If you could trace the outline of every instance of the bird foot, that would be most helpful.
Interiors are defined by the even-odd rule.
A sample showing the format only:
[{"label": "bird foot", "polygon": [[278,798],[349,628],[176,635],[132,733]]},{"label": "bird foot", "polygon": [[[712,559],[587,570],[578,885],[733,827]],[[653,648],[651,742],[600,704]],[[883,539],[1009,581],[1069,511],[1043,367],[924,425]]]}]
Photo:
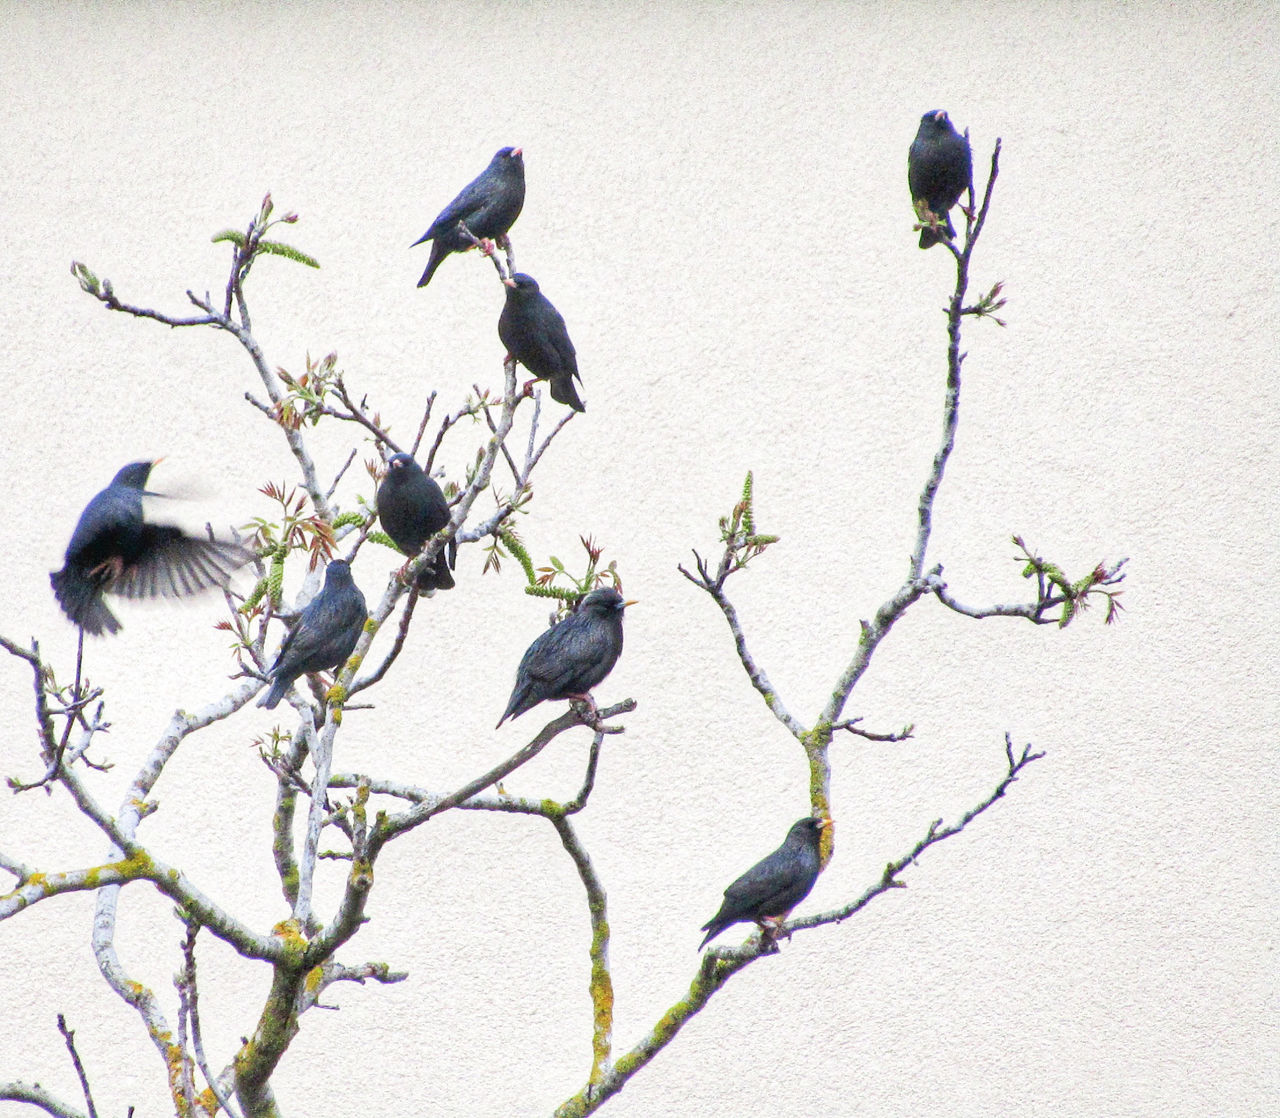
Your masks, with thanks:
[{"label": "bird foot", "polygon": [[522,390],[521,395],[525,397],[531,397],[537,382],[537,378],[534,378],[525,383]]},{"label": "bird foot", "polygon": [[791,934],[789,929],[784,930],[785,916],[774,917],[766,916],[757,921],[762,937],[762,946],[768,947],[767,954],[777,953],[779,949],[777,941],[781,934],[790,942]]},{"label": "bird foot", "polygon": [[403,584],[410,585],[409,568],[416,557],[410,557],[396,572],[397,579]]},{"label": "bird foot", "polygon": [[486,257],[492,258],[496,252],[494,241],[488,238],[480,238],[477,245],[480,253]]},{"label": "bird foot", "polygon": [[124,567],[124,561],[122,556],[116,555],[110,557],[90,570],[90,578],[106,582],[114,582],[121,577]]},{"label": "bird foot", "polygon": [[594,699],[590,693],[584,694],[572,694],[566,697],[572,702],[586,704],[589,714],[585,714],[580,710],[578,710],[579,717],[586,723],[594,728],[600,728],[600,715]]}]

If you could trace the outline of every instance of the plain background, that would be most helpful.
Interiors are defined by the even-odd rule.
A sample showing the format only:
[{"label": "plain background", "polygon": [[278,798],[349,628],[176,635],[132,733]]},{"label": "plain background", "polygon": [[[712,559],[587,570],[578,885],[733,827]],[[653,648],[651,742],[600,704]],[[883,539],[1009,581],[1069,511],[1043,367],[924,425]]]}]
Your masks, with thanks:
[{"label": "plain background", "polygon": [[[974,604],[1025,600],[1012,533],[1079,578],[1095,562],[1131,556],[1119,625],[1093,611],[1064,631],[1013,621],[971,621],[922,601],[885,642],[846,713],[881,731],[916,724],[907,744],[839,743],[833,750],[837,854],[802,912],[855,897],[939,817],[954,819],[1000,779],[1005,732],[1048,753],[971,831],[929,852],[897,891],[846,924],[802,935],[737,979],[604,1110],[611,1115],[1268,1115],[1280,1110],[1277,1040],[1276,646],[1277,208],[1280,13],[1273,4],[353,4],[6,5],[0,13],[0,121],[5,167],[0,242],[1,443],[9,490],[2,631],[40,647],[69,676],[75,641],[47,586],[82,504],[126,461],[166,454],[156,487],[193,497],[162,514],[237,525],[269,510],[256,488],[293,477],[284,444],[242,397],[259,383],[233,340],[111,315],[78,289],[67,268],[82,259],[126,298],[180,314],[186,288],[220,290],[229,253],[211,234],[247,223],[265,191],[303,219],[284,234],[324,267],[262,261],[249,282],[254,325],[269,361],[292,370],[333,350],[348,378],[408,438],[432,388],[450,409],[476,384],[500,384],[499,287],[484,261],[451,257],[425,292],[414,288],[428,251],[407,246],[502,144],[524,146],[529,194],[514,235],[519,259],[565,315],[578,348],[587,404],[540,467],[524,535],[536,558],[575,562],[588,532],[618,561],[630,598],[625,655],[598,697],[640,703],[606,751],[582,830],[610,896],[618,1053],[638,1040],[693,977],[699,932],[731,878],[771,849],[807,806],[803,756],[747,685],[718,611],[674,569],[713,544],[747,470],[755,470],[758,524],[783,540],[731,585],[756,655],[797,717],[811,721],[870,615],[905,577],[917,496],[940,434],[949,256],[915,248],[904,157],[922,111],[943,107],[972,134],[980,177],[997,135],[1005,144],[993,211],[975,266],[975,289],[1006,281],[1008,329],[971,321],[959,441],[937,507],[932,551],[956,595]],[[381,862],[368,925],[343,959],[382,959],[412,975],[403,985],[331,990],[338,1012],[310,1012],[275,1081],[287,1113],[547,1115],[589,1069],[588,922],[579,882],[546,821],[452,812],[392,846]],[[367,714],[347,719],[336,766],[448,790],[509,754],[542,724],[537,713],[494,733],[520,654],[546,620],[512,565],[495,578],[468,548],[453,592],[420,606],[408,648]],[[79,1100],[53,1015],[67,1013],[106,1115],[168,1113],[160,1063],[133,1014],[102,985],[89,952],[90,896],[57,898],[0,926],[0,1079],[32,1079]],[[272,780],[252,746],[273,720],[252,709],[183,745],[140,837],[263,931],[285,914],[268,852]],[[220,695],[231,667],[213,599],[176,607],[122,607],[123,635],[90,647],[89,676],[110,688],[102,799],[112,805],[173,711]],[[0,850],[46,871],[100,862],[104,842],[58,791],[0,798]],[[219,1067],[253,1026],[267,976],[208,938],[200,951],[206,1041]],[[121,959],[174,1010],[179,934],[162,897],[135,886],[122,899]],[[3,773],[35,774],[29,670],[0,662]],[[522,794],[568,797],[581,777],[587,735],[565,735],[507,786]],[[395,560],[366,549],[355,575],[375,598]],[[342,429],[315,442],[329,476],[360,436]],[[463,428],[439,460],[458,477],[480,434]],[[341,500],[374,487],[354,470]]]}]

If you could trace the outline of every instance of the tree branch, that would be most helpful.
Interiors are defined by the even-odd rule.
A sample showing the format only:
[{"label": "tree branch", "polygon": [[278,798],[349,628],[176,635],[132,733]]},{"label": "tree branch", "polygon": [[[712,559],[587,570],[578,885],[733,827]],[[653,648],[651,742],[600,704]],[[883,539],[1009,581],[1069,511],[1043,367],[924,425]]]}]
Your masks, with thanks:
[{"label": "tree branch", "polygon": [[833,923],[838,923],[864,908],[873,899],[891,889],[905,887],[895,878],[931,846],[963,831],[969,824],[1002,797],[1026,766],[1045,755],[1026,748],[1015,758],[1009,734],[1004,737],[1008,771],[992,793],[949,827],[943,827],[940,820],[934,822],[927,833],[908,854],[887,866],[882,878],[859,898],[838,909],[788,921],[781,925],[776,935],[767,939],[754,931],[743,947],[713,947],[703,955],[687,994],[668,1009],[645,1037],[612,1065],[598,1081],[588,1083],[555,1111],[555,1118],[582,1118],[595,1112],[657,1054],[671,1042],[689,1020],[700,1011],[734,974],[761,958],[778,953],[777,938],[789,938],[793,932]]},{"label": "tree branch", "polygon": [[37,1106],[56,1118],[86,1118],[85,1114],[64,1103],[38,1084],[26,1084],[20,1081],[0,1083],[0,1100],[23,1102]]}]

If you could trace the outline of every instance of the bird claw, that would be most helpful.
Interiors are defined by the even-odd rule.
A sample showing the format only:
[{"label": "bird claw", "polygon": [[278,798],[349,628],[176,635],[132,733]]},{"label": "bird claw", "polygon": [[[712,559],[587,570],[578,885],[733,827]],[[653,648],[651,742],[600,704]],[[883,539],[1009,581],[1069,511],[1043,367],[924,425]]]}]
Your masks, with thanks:
[{"label": "bird claw", "polygon": [[[585,694],[577,694],[568,696],[580,718],[594,729],[600,729],[601,721],[598,709],[594,699],[590,693]],[[584,705],[589,709],[586,713],[579,709],[579,704]]]},{"label": "bird claw", "polygon": [[762,954],[774,954],[779,952],[778,940],[780,936],[784,936],[789,943],[792,932],[784,927],[785,916],[775,917],[766,916],[757,921],[761,934]]}]

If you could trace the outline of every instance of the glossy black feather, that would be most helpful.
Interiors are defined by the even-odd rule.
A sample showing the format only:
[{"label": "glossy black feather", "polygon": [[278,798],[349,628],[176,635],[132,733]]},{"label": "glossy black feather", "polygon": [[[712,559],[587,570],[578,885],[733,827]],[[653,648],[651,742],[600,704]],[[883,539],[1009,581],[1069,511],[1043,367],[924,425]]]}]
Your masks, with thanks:
[{"label": "glossy black feather", "polygon": [[429,261],[417,286],[426,286],[443,260],[450,254],[470,249],[474,244],[458,229],[458,223],[463,222],[472,235],[480,239],[497,239],[503,237],[513,226],[521,211],[525,195],[524,164],[521,149],[505,147],[497,152],[483,171],[458,194],[439,214],[425,233],[411,247],[431,240],[432,246]]},{"label": "glossy black feather", "polygon": [[569,337],[563,317],[541,291],[537,282],[527,274],[516,273],[507,285],[505,303],[498,322],[499,335],[509,354],[538,378],[549,380],[551,398],[580,412],[586,411],[573,382],[576,377],[580,383],[575,349]]},{"label": "glossy black feather", "polygon": [[[402,552],[411,557],[418,555],[433,535],[448,524],[450,517],[449,506],[439,485],[421,469],[411,455],[400,453],[389,457],[386,473],[377,491],[376,504],[381,525]],[[448,549],[448,561],[444,550],[418,575],[415,585],[419,591],[454,588],[455,583],[450,567],[456,556],[456,543],[451,540]]]},{"label": "glossy black feather", "polygon": [[146,522],[142,503],[147,479],[154,463],[145,461],[125,465],[106,488],[94,496],[81,514],[65,554],[63,568],[49,575],[56,597],[68,617],[88,634],[117,633],[121,625],[103,601],[104,592],[131,598],[186,596],[215,585],[225,585],[236,568],[251,560],[254,554],[237,543],[190,536],[175,526]]},{"label": "glossy black feather", "polygon": [[734,881],[724,892],[724,900],[718,914],[700,929],[708,932],[698,950],[733,923],[785,917],[811,890],[821,869],[819,846],[823,820],[808,816],[793,824],[781,846]]},{"label": "glossy black feather", "polygon": [[518,668],[516,682],[507,707],[497,726],[509,717],[515,718],[545,700],[557,700],[586,694],[606,677],[616,664],[623,647],[623,615],[626,603],[616,589],[600,588],[584,597],[575,612],[538,636],[525,652]]},{"label": "glossy black feather", "polygon": [[367,618],[365,598],[352,579],[349,564],[343,560],[333,560],[327,566],[323,588],[305,607],[283,642],[270,672],[272,685],[257,705],[273,710],[301,675],[340,667],[350,657]]},{"label": "glossy black feather", "polygon": [[[908,179],[913,205],[925,204],[932,213],[944,221],[948,237],[955,237],[955,231],[948,214],[972,183],[972,157],[969,141],[957,132],[944,110],[934,110],[924,114],[908,153]],[[927,228],[921,230],[919,245],[921,249],[929,248],[941,239],[939,235]]]}]

